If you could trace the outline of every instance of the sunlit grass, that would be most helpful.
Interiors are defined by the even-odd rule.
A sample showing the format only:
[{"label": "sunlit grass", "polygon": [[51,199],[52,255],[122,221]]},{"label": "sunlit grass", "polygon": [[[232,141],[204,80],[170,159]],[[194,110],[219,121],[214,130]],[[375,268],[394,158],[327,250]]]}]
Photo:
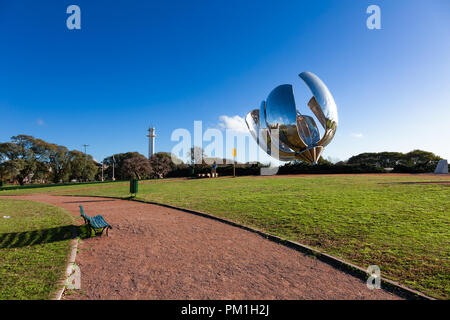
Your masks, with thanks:
[{"label": "sunlit grass", "polygon": [[[380,266],[382,275],[437,298],[450,299],[450,185],[435,182],[450,181],[450,176],[407,175],[403,176],[380,175],[331,175],[327,176],[259,177],[247,177],[189,180],[183,179],[157,180],[140,182],[137,199],[167,204],[201,211],[261,229],[272,234],[312,246],[322,251],[339,257],[365,268],[372,264]],[[66,194],[108,196],[129,198],[129,182],[117,182],[104,185],[69,186],[44,188],[40,192],[56,192]]]},{"label": "sunlit grass", "polygon": [[63,209],[39,203],[27,201],[0,199],[0,299],[17,299],[21,300],[38,299],[49,299],[57,288],[56,283],[62,277],[67,261],[67,256],[70,248],[69,242],[72,237],[72,224],[74,220],[73,216]]},{"label": "sunlit grass", "polygon": [[[324,252],[329,253],[366,268],[370,265],[379,265],[384,276],[438,298],[450,298],[450,268],[449,264],[450,242],[450,185],[422,182],[441,181],[446,177],[406,176],[336,176],[285,177],[250,177],[194,180],[175,180],[168,183],[140,184],[137,199],[169,204],[184,208],[195,209],[261,229],[276,235],[312,246]],[[91,189],[78,193],[83,194],[129,197],[128,185],[105,189]]]}]

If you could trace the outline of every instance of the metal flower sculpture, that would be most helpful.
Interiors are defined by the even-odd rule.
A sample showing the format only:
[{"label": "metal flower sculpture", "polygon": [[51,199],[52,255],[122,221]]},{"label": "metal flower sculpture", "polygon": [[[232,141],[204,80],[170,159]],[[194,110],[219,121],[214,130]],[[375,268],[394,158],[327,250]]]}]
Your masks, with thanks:
[{"label": "metal flower sculpture", "polygon": [[300,113],[296,108],[292,85],[287,84],[276,87],[261,104],[259,109],[252,110],[245,118],[246,123],[251,134],[261,148],[271,156],[282,161],[301,160],[310,163],[317,163],[324,147],[330,143],[334,136],[337,128],[338,120],[337,108],[333,98],[327,87],[317,76],[310,72],[303,72],[298,76],[304,81],[314,95],[307,104],[324,129],[324,134],[321,138],[315,120],[311,117]]}]

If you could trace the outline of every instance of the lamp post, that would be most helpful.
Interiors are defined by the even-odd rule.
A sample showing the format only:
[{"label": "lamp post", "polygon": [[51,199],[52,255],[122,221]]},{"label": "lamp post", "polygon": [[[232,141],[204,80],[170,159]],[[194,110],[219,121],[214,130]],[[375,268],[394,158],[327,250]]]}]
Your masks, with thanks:
[{"label": "lamp post", "polygon": [[112,181],[115,181],[115,160],[114,155],[112,156],[113,162],[113,174]]},{"label": "lamp post", "polygon": [[87,180],[86,173],[86,169],[87,155],[86,150],[89,145],[85,144],[83,145],[84,147],[85,160],[84,163],[84,169],[83,176],[84,174],[84,179]]}]

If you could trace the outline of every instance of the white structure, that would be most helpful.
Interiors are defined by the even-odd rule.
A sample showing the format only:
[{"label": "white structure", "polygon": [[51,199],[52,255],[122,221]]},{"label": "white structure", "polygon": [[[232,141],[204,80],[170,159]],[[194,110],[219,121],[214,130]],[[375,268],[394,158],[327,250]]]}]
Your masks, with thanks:
[{"label": "white structure", "polygon": [[448,164],[447,160],[440,160],[438,163],[434,172],[436,174],[448,174]]},{"label": "white structure", "polygon": [[147,136],[149,139],[149,148],[148,157],[150,160],[151,156],[155,153],[155,137],[156,137],[155,133],[155,129],[154,127],[150,127],[148,130],[149,134]]}]

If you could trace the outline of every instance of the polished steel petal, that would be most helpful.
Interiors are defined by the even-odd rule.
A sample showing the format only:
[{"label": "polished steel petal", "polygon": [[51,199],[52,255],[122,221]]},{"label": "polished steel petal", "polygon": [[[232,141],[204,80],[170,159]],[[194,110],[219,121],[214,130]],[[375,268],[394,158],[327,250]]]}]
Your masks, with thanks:
[{"label": "polished steel petal", "polygon": [[297,112],[294,99],[293,90],[291,85],[285,84],[286,85],[281,85],[272,90],[267,99],[265,108],[266,124],[272,135],[272,130],[277,129],[279,130],[279,138],[277,142],[282,148],[283,145],[293,151],[297,152],[307,148],[308,146],[298,134],[297,125]]},{"label": "polished steel petal", "polygon": [[260,105],[259,111],[260,123],[260,127],[263,129],[267,129],[266,112],[266,101],[262,101]]},{"label": "polished steel petal", "polygon": [[[248,128],[251,134],[261,149],[268,154],[282,161],[291,161],[296,159],[294,152],[287,152],[280,150],[279,146],[275,144],[275,141],[271,142],[270,134],[267,127],[261,128],[260,110],[256,109],[248,113],[245,119]],[[275,150],[272,152],[271,148],[272,144],[274,146]]]},{"label": "polished steel petal", "polygon": [[309,146],[315,146],[320,139],[320,134],[314,119],[312,117],[305,115],[301,115],[297,110],[297,128],[299,136],[300,136],[305,143]]},{"label": "polished steel petal", "polygon": [[325,146],[329,144],[334,136],[338,123],[338,118],[337,107],[331,94],[326,86],[317,76],[310,72],[302,72],[299,76],[306,84],[310,89],[314,96],[309,102],[308,105],[319,121],[325,130],[324,136],[317,143],[317,145]]},{"label": "polished steel petal", "polygon": [[323,150],[323,146],[317,146],[315,147],[309,148],[297,154],[296,157],[299,160],[310,163],[316,164],[318,161],[320,157]]},{"label": "polished steel petal", "polygon": [[260,120],[260,110],[256,109],[248,113],[245,119],[245,121],[250,132],[253,137],[256,141],[257,143],[265,152],[270,154],[270,144],[267,144],[268,138],[267,139],[267,134],[263,135],[261,131]]},{"label": "polished steel petal", "polygon": [[[284,153],[289,155],[294,154],[295,154],[295,151],[288,147],[284,142],[279,140],[279,133],[278,135],[273,133],[272,143],[277,146],[280,151],[280,153]],[[261,105],[260,106],[260,114],[261,128],[268,130],[268,131],[270,135],[270,129],[267,125],[267,120],[266,105],[267,105],[266,101],[262,101]],[[275,129],[277,128],[273,128],[271,129]]]}]

